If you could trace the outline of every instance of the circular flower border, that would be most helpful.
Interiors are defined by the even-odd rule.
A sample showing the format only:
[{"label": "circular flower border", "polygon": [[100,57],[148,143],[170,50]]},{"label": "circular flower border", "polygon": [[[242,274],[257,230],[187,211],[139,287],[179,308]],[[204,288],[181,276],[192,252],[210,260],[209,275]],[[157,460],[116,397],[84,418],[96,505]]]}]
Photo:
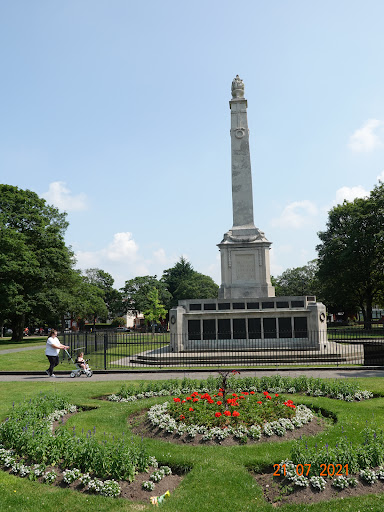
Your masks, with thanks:
[{"label": "circular flower border", "polygon": [[152,425],[160,429],[169,434],[175,434],[181,436],[185,434],[192,439],[198,434],[202,434],[202,441],[216,440],[220,442],[231,436],[240,441],[246,442],[248,438],[259,441],[262,436],[270,437],[273,435],[284,436],[289,431],[299,428],[308,423],[315,417],[310,409],[304,405],[298,405],[295,409],[295,414],[291,419],[285,418],[279,418],[278,420],[264,423],[262,426],[257,424],[248,426],[242,425],[209,428],[203,425],[187,425],[181,421],[177,421],[168,413],[169,401],[162,404],[157,404],[152,406],[147,413],[147,417]]}]

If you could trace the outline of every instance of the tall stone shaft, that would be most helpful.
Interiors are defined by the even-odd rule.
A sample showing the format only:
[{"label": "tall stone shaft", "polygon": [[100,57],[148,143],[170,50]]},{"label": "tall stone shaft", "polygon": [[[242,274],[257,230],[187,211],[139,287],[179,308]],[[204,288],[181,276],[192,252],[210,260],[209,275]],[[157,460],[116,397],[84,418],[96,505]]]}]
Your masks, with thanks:
[{"label": "tall stone shaft", "polygon": [[252,183],[251,166],[249,144],[249,133],[247,117],[247,101],[244,97],[244,85],[242,80],[237,75],[232,84],[232,100],[229,102],[231,111],[231,139],[232,193],[233,217],[233,223],[232,234],[245,235],[253,233],[255,229],[253,211],[253,202]]},{"label": "tall stone shaft", "polygon": [[264,234],[254,225],[252,183],[247,114],[247,101],[244,97],[244,84],[237,74],[232,83],[232,98],[229,103],[231,111],[232,188],[233,228],[225,233],[222,242],[218,244],[221,254],[221,285],[219,291],[219,298],[224,299],[263,297],[273,297],[275,293],[274,288],[271,284],[270,273],[269,252],[271,243],[267,240]]}]

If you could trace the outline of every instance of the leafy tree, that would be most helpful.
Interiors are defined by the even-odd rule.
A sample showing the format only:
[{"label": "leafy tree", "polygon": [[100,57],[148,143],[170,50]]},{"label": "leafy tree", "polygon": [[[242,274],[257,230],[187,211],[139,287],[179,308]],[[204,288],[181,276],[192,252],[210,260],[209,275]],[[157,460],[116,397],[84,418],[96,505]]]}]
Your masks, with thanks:
[{"label": "leafy tree", "polygon": [[147,309],[143,311],[144,316],[146,321],[153,325],[153,332],[154,330],[154,323],[158,323],[161,319],[165,319],[167,315],[167,312],[164,307],[160,302],[159,297],[159,293],[158,289],[154,287],[148,293],[148,304],[149,304]]},{"label": "leafy tree", "polygon": [[117,317],[112,320],[111,325],[112,327],[125,326],[126,321],[125,317]]},{"label": "leafy tree", "polygon": [[218,292],[218,286],[211,277],[202,274],[195,271],[192,276],[186,279],[181,280],[179,284],[174,293],[174,298],[178,300],[198,298],[200,299],[217,298]]},{"label": "leafy tree", "polygon": [[44,317],[52,312],[56,306],[49,301],[56,295],[51,291],[65,289],[67,277],[72,271],[73,255],[70,249],[64,244],[64,234],[67,227],[66,214],[49,205],[35,193],[29,190],[22,190],[16,187],[2,184],[0,188],[0,309],[3,315],[10,321],[13,332],[13,340],[22,340],[26,317]]},{"label": "leafy tree", "polygon": [[374,187],[369,197],[356,199],[352,202],[346,201],[330,210],[326,231],[318,233],[322,243],[318,245],[319,279],[322,284],[324,297],[327,304],[345,305],[346,308],[360,308],[363,314],[365,328],[371,328],[372,314],[372,307],[376,300],[380,300],[384,284],[384,182]]},{"label": "leafy tree", "polygon": [[178,303],[174,303],[175,297],[175,293],[181,281],[186,280],[192,276],[195,272],[191,264],[182,256],[178,262],[170,269],[164,270],[161,280],[166,283],[167,287],[173,298],[172,301],[172,307]]},{"label": "leafy tree", "polygon": [[100,269],[96,268],[91,268],[84,271],[85,272],[86,281],[91,284],[98,287],[103,293],[103,298],[108,311],[109,316],[113,317],[122,313],[123,308],[122,303],[122,297],[121,292],[113,288],[114,280],[112,276],[108,273]]},{"label": "leafy tree", "polygon": [[162,282],[166,283],[169,291],[172,295],[172,299],[170,303],[170,307],[173,307],[177,305],[179,300],[198,298],[217,298],[219,286],[210,277],[195,271],[190,263],[182,256],[179,261],[171,268],[164,271],[161,280]]},{"label": "leafy tree", "polygon": [[271,279],[275,288],[276,296],[291,296],[314,295],[319,296],[321,292],[320,293],[319,283],[317,277],[317,260],[312,260],[306,265],[299,267],[285,270],[281,275]]},{"label": "leafy tree", "polygon": [[149,308],[150,308],[150,301],[148,297],[153,288],[157,289],[159,293],[159,298],[162,304],[168,305],[170,301],[171,296],[165,284],[157,279],[156,276],[142,276],[126,281],[124,286],[121,290],[123,299],[124,309],[126,311],[131,311],[136,314],[143,312]]},{"label": "leafy tree", "polygon": [[108,310],[104,300],[104,296],[103,291],[97,286],[88,282],[84,276],[81,276],[81,280],[76,290],[74,290],[76,299],[75,307],[72,311],[72,318],[80,318],[80,326],[84,326],[84,320],[87,319],[92,321],[95,326],[97,317],[106,318],[108,315]]}]

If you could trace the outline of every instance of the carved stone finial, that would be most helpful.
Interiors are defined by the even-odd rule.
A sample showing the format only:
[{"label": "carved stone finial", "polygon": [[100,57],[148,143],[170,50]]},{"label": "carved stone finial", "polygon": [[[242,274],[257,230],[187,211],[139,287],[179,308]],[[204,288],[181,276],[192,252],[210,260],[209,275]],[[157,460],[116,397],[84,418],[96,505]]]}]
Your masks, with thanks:
[{"label": "carved stone finial", "polygon": [[233,99],[242,98],[244,97],[244,83],[242,79],[240,79],[239,75],[236,75],[232,82],[232,89],[231,87],[232,93],[232,97]]}]

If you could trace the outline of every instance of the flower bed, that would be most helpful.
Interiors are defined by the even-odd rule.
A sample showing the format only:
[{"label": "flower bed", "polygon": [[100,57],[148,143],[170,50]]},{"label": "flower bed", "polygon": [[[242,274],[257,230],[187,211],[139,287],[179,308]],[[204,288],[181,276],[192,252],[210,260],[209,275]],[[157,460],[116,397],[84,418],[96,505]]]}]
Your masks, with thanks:
[{"label": "flower bed", "polygon": [[316,442],[313,446],[308,446],[308,441],[297,442],[292,450],[290,459],[283,460],[278,464],[274,464],[274,473],[270,475],[270,481],[273,485],[267,484],[263,475],[263,487],[268,498],[272,499],[272,494],[278,492],[281,498],[290,494],[295,491],[303,492],[307,487],[323,495],[325,490],[330,498],[333,489],[339,492],[349,489],[355,489],[359,486],[372,487],[378,482],[384,483],[384,432],[366,428],[361,432],[361,439],[358,444],[350,442],[345,435],[340,437],[332,447],[327,443],[323,446],[318,446]]},{"label": "flower bed", "polygon": [[[255,377],[248,377],[242,378],[233,376],[228,381],[228,386],[236,393],[243,391],[252,392],[261,392],[265,390],[272,394],[283,394],[304,393],[309,396],[320,397],[326,397],[350,402],[370,399],[374,396],[370,391],[361,389],[356,382],[342,379],[332,380],[302,376],[298,377],[285,377],[279,375],[259,378]],[[200,381],[186,378],[181,380],[174,379],[164,382],[148,382],[142,383],[139,389],[131,385],[123,385],[117,394],[110,395],[107,399],[114,401],[129,402],[159,396],[173,396],[181,394],[189,394],[195,391],[202,393],[215,393],[221,386],[222,378],[209,377],[208,379]]]},{"label": "flower bed", "polygon": [[[76,482],[90,492],[95,492],[105,496],[116,497],[121,493],[118,481],[125,480],[132,483],[137,473],[147,472],[150,467],[157,467],[157,459],[148,455],[142,443],[137,445],[132,438],[112,440],[107,436],[101,444],[95,437],[95,431],[89,431],[85,437],[78,437],[75,432],[69,432],[62,426],[53,433],[52,423],[70,412],[74,412],[78,409],[57,394],[40,395],[36,398],[14,406],[10,414],[0,426],[0,464],[14,474],[34,480],[39,478],[48,483],[55,483],[60,472],[63,483],[69,485]],[[170,475],[170,468],[166,467],[166,474]]]},{"label": "flower bed", "polygon": [[202,434],[202,441],[214,440],[221,441],[231,436],[243,443],[249,439],[259,440],[263,435],[269,437],[273,435],[284,436],[286,432],[299,428],[313,419],[313,413],[304,405],[295,406],[292,400],[286,400],[277,393],[272,396],[266,391],[260,395],[252,391],[229,394],[225,395],[221,390],[216,394],[194,392],[187,396],[173,397],[172,401],[152,406],[148,411],[147,416],[151,424],[170,434],[185,435],[193,439],[198,434]]}]

